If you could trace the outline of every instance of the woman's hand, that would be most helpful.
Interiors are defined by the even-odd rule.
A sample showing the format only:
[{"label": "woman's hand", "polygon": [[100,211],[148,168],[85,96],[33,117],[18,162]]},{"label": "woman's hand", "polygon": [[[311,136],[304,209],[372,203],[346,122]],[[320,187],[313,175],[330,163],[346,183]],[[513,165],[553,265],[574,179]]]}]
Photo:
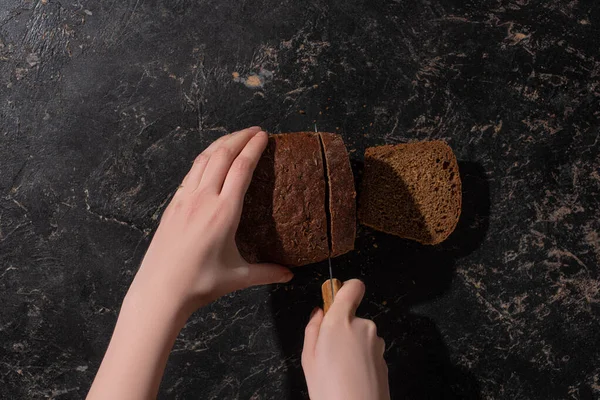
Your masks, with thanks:
[{"label": "woman's hand", "polygon": [[229,292],[253,285],[288,281],[292,276],[291,272],[282,266],[265,264],[250,265],[240,256],[234,239],[241,213],[244,197],[254,170],[267,142],[267,135],[256,126],[222,137],[206,149],[196,160],[165,212],[140,268],[124,300],[110,344],[88,395],[88,399],[142,399],[155,398],[168,356],[177,336],[191,313],[201,306]]},{"label": "woman's hand", "polygon": [[177,299],[189,313],[229,292],[255,285],[289,281],[293,276],[289,269],[273,264],[248,264],[239,253],[235,241],[235,236],[242,210],[244,198],[256,166],[267,143],[267,135],[256,126],[219,138],[199,155],[166,210],[130,290],[138,290],[154,296],[166,296]]},{"label": "woman's hand", "polygon": [[389,400],[388,367],[383,357],[385,346],[383,339],[378,336],[376,326],[372,321],[355,317],[355,313],[364,295],[364,284],[357,279],[345,282],[337,294],[333,303],[325,317],[321,309],[317,309],[313,314],[306,328],[302,362],[311,400]]}]

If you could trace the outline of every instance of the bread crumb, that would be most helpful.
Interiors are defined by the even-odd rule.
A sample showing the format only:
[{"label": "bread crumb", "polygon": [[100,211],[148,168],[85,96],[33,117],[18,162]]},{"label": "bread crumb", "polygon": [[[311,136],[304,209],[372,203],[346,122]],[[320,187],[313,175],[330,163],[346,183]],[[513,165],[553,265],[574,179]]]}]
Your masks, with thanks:
[{"label": "bread crumb", "polygon": [[383,306],[387,305],[387,301],[385,299],[382,303],[382,305],[385,305]]},{"label": "bread crumb", "polygon": [[373,247],[375,248],[379,248],[378,247],[377,243],[373,243]]},{"label": "bread crumb", "polygon": [[232,77],[234,80],[239,79],[240,74],[237,72],[233,72],[232,75]]},{"label": "bread crumb", "polygon": [[250,75],[244,82],[247,87],[253,88],[257,88],[262,86],[262,79],[257,75]]},{"label": "bread crumb", "polygon": [[305,112],[306,111],[302,110],[297,111],[301,114],[305,114]]}]

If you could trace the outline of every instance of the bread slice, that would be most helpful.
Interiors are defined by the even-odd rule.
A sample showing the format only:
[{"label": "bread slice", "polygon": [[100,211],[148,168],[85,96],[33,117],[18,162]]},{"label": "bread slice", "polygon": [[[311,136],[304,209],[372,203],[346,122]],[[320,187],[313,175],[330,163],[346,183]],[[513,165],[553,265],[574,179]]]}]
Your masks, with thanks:
[{"label": "bread slice", "polygon": [[424,142],[373,147],[366,150],[363,180],[359,201],[358,216],[360,223],[378,230],[425,244],[438,244],[447,238],[456,227],[461,212],[462,192],[457,160],[450,147],[443,141]]},{"label": "bread slice", "polygon": [[290,266],[297,266],[309,264],[327,259],[329,252],[328,242],[327,219],[325,207],[325,187],[324,166],[319,135],[309,132],[300,132],[291,134],[278,134],[270,136],[267,147],[258,164],[246,196],[242,215],[236,238],[240,253],[248,262],[272,262]]},{"label": "bread slice", "polygon": [[319,133],[325,159],[328,196],[328,210],[329,234],[331,257],[335,257],[346,253],[354,249],[354,244],[356,233],[356,194],[353,175],[348,154],[341,135],[330,133]]}]

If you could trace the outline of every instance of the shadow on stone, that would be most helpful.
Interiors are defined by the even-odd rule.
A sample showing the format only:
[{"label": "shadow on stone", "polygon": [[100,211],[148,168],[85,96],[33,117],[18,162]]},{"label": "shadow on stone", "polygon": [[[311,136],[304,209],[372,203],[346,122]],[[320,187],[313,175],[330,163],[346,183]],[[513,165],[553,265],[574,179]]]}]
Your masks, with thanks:
[{"label": "shadow on stone", "polygon": [[[484,239],[488,226],[490,204],[489,185],[482,166],[471,162],[459,162],[463,191],[462,214],[456,229],[446,241],[436,246],[427,246],[359,226],[354,252],[332,259],[335,277],[343,280],[358,278],[364,281],[367,289],[365,297],[358,311],[358,316],[373,319],[377,324],[379,333],[387,342],[386,354],[392,398],[413,399],[433,398],[456,399],[480,399],[479,383],[471,373],[452,363],[440,332],[431,318],[411,312],[413,307],[440,297],[449,289],[454,275],[456,261],[476,250]],[[300,361],[305,327],[311,310],[321,304],[320,285],[327,277],[327,262],[295,269],[295,278],[291,284],[273,287],[271,295],[272,309],[287,372],[286,397],[292,399],[307,399],[307,391]],[[360,188],[362,167],[360,163],[353,162],[356,182]]]}]

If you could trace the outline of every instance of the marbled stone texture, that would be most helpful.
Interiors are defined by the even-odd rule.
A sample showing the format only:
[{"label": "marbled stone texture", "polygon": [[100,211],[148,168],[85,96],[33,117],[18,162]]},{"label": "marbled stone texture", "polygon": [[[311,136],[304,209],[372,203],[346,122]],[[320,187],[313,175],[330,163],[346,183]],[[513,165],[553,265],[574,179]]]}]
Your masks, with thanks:
[{"label": "marbled stone texture", "polygon": [[[344,134],[358,178],[362,156],[366,146],[415,140],[443,139],[449,142],[460,161],[464,190],[463,216],[455,233],[442,245],[430,248],[361,228],[354,253],[333,260],[336,277],[365,279],[368,292],[358,314],[374,319],[386,341],[392,393],[394,399],[460,398],[477,399],[600,399],[600,49],[600,8],[594,0],[559,1],[343,0],[324,1],[140,0],[107,1],[1,0],[0,5],[0,398],[84,398],[108,343],[122,299],[149,242],[163,208],[195,156],[214,139],[234,129],[259,124],[272,133],[317,129]],[[175,343],[159,398],[246,399],[307,398],[299,361],[304,327],[311,309],[320,302],[318,289],[326,274],[326,263],[298,269],[293,284],[237,292],[196,313]]]}]

